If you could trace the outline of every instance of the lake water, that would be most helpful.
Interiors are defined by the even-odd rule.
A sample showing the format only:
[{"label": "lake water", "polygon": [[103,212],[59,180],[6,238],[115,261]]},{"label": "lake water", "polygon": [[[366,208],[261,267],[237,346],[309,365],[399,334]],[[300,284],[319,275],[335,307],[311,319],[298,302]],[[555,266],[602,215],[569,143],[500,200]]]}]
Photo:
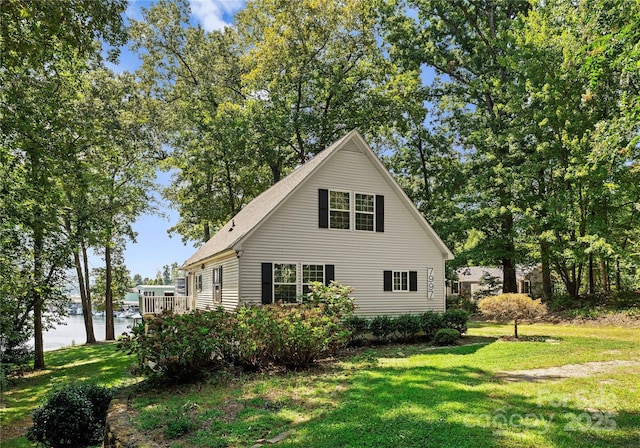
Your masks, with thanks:
[{"label": "lake water", "polygon": [[[44,350],[49,351],[64,347],[75,345],[82,345],[86,343],[86,334],[84,324],[84,320],[82,315],[70,315],[65,320],[66,325],[59,325],[54,329],[44,332],[43,336]],[[105,341],[106,328],[105,317],[101,317],[93,316],[94,335],[98,341]],[[116,338],[124,332],[129,330],[133,323],[133,319],[114,318],[114,327]]]}]

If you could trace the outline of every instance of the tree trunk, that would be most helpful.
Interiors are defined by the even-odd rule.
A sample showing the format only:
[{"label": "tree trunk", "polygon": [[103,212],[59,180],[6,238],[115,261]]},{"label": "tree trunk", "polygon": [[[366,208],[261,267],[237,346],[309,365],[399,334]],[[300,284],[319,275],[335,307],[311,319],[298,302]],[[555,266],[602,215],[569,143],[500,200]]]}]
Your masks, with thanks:
[{"label": "tree trunk", "polygon": [[615,279],[616,285],[616,291],[620,291],[621,289],[621,280],[620,265],[619,258],[617,258],[616,261],[616,275]]},{"label": "tree trunk", "polygon": [[608,275],[608,271],[606,262],[604,258],[600,258],[601,283],[601,287],[603,292],[610,292],[610,285]]},{"label": "tree trunk", "polygon": [[34,315],[34,370],[40,370],[45,369],[44,349],[43,338],[43,328],[42,317],[44,305],[44,299],[41,294],[39,286],[43,283],[43,263],[42,258],[43,254],[44,240],[39,224],[34,225],[34,259],[33,276],[34,286],[32,291],[34,307],[33,311]]},{"label": "tree trunk", "polygon": [[540,243],[541,256],[542,284],[542,293],[545,300],[549,300],[552,298],[552,294],[551,273],[549,257],[549,247],[548,243],[544,241]]},{"label": "tree trunk", "polygon": [[589,294],[592,295],[595,293],[595,281],[593,273],[594,268],[593,265],[593,255],[591,252],[589,255],[589,274],[588,278],[589,284]]},{"label": "tree trunk", "polygon": [[514,222],[512,213],[510,212],[503,216],[502,223],[502,234],[505,239],[503,251],[505,255],[502,259],[503,275],[503,286],[502,284],[503,293],[518,293],[516,274],[515,251],[515,246],[512,235]]},{"label": "tree trunk", "polygon": [[205,222],[203,226],[204,237],[204,241],[202,241],[206,243],[209,240],[211,236],[210,231],[210,227],[208,222]]},{"label": "tree trunk", "polygon": [[83,257],[84,269],[84,275],[86,303],[83,303],[83,315],[85,324],[85,328],[87,331],[87,344],[96,342],[93,325],[92,307],[90,283],[88,259],[87,250],[83,240],[81,243],[81,248]]},{"label": "tree trunk", "polygon": [[105,290],[105,323],[106,329],[105,340],[109,341],[111,340],[115,340],[114,319],[113,314],[112,281],[112,268],[111,263],[110,242],[109,240],[105,246],[105,281],[106,285]]},{"label": "tree trunk", "polygon": [[[96,343],[90,311],[91,309],[87,310],[87,295],[85,286],[86,286],[78,248],[74,252],[74,262],[78,279],[78,285],[81,299],[82,311],[84,319],[86,338],[86,344]],[[87,312],[89,313],[87,317]]]},{"label": "tree trunk", "polygon": [[514,321],[514,335],[517,340],[518,338],[518,321],[516,318]]}]

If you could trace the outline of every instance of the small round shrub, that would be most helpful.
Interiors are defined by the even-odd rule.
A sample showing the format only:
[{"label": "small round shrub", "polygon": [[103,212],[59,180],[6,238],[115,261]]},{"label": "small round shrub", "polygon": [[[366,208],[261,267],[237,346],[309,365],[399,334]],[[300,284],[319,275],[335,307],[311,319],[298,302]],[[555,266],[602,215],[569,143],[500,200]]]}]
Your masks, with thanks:
[{"label": "small round shrub", "polygon": [[54,391],[41,407],[35,409],[32,415],[33,425],[27,432],[27,438],[31,441],[53,448],[82,447],[100,443],[103,437],[104,427],[104,422],[109,404],[113,396],[112,390],[100,386],[87,384],[72,384]]},{"label": "small round shrub", "polygon": [[407,341],[412,340],[417,334],[421,329],[421,321],[420,317],[415,315],[406,314],[398,316],[395,320],[396,330],[399,334],[401,339]]},{"label": "small round shrub", "polygon": [[455,309],[453,310],[448,310],[442,314],[442,322],[443,328],[447,328],[457,330],[461,334],[467,333],[467,324],[469,317],[469,313],[463,310]]},{"label": "small round shrub", "polygon": [[446,328],[437,331],[433,339],[433,344],[437,346],[443,346],[454,345],[460,337],[460,332],[454,329]]}]

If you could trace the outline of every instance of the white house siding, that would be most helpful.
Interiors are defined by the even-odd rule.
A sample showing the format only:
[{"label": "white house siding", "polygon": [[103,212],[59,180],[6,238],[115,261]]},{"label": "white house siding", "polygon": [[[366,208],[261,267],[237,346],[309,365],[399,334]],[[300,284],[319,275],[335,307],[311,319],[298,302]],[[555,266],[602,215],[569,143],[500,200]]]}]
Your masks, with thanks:
[{"label": "white house siding", "polygon": [[[445,307],[444,268],[444,256],[424,228],[410,212],[406,203],[380,174],[374,163],[353,144],[349,143],[322,166],[277,210],[243,242],[243,254],[240,259],[241,279],[241,302],[246,303],[261,303],[261,263],[293,263],[334,264],[336,281],[354,288],[358,314],[365,316],[384,314],[416,313],[428,310],[443,311]],[[383,195],[385,204],[384,232],[328,229],[318,228],[318,189],[329,189]],[[384,270],[418,271],[418,287],[416,292],[383,292]],[[427,268],[434,268],[434,292],[432,298],[427,298]]]},{"label": "white house siding", "polygon": [[[227,310],[232,310],[238,307],[239,264],[236,256],[233,255],[223,259],[206,262],[203,268],[199,268],[193,271],[193,280],[195,304],[197,310],[202,310],[213,309],[220,305]],[[214,303],[213,298],[213,270],[222,265],[222,299],[221,303]],[[203,276],[203,286],[201,291],[197,291],[196,287],[198,274]]]}]

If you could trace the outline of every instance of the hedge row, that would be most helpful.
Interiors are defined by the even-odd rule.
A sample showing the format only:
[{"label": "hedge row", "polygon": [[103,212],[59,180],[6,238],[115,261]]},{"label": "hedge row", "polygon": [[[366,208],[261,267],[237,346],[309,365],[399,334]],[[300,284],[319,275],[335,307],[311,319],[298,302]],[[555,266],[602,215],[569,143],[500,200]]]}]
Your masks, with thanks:
[{"label": "hedge row", "polygon": [[345,323],[352,333],[352,340],[357,341],[362,341],[370,335],[377,341],[383,343],[397,341],[410,342],[420,336],[428,340],[433,340],[439,330],[446,329],[456,330],[460,335],[466,332],[469,314],[462,310],[452,310],[442,313],[428,312],[418,315],[402,315],[395,317],[383,315],[368,319],[356,316],[351,316],[346,319]]},{"label": "hedge row", "polygon": [[120,347],[137,357],[137,371],[153,379],[166,380],[174,382],[190,381],[211,371],[231,365],[252,369],[257,369],[277,365],[295,368],[305,366],[347,344],[351,337],[351,331],[345,324],[345,319],[352,314],[354,307],[350,288],[334,283],[328,286],[317,283],[313,284],[304,304],[283,306],[275,305],[243,307],[232,313],[219,308],[209,312],[197,312],[183,315],[163,314],[133,329],[131,333],[123,336]]}]

